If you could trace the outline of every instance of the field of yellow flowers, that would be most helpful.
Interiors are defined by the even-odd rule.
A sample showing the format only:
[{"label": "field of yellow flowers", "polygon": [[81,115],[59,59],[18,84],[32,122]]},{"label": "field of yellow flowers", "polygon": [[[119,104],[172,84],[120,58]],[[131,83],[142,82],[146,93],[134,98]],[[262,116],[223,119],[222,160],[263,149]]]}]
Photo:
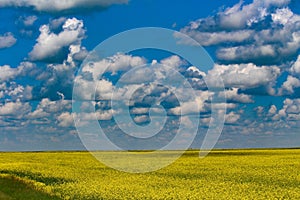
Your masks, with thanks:
[{"label": "field of yellow flowers", "polygon": [[[0,180],[21,182],[34,190],[48,194],[54,199],[153,199],[274,199],[300,199],[300,149],[285,149],[277,150],[272,150],[214,150],[204,158],[199,158],[199,151],[188,151],[179,159],[167,167],[154,172],[134,174],[119,171],[109,168],[102,164],[87,152],[54,152],[24,153],[0,153]],[[2,195],[11,195],[3,193],[0,186],[0,200]]]}]

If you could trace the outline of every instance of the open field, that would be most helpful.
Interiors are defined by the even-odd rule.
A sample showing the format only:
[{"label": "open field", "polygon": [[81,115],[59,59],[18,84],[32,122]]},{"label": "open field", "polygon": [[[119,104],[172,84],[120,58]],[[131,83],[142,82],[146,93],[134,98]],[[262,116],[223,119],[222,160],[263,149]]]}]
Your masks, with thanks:
[{"label": "open field", "polygon": [[[188,151],[178,160],[166,168],[153,172],[141,174],[131,174],[111,169],[100,163],[87,152],[51,152],[29,153],[0,153],[0,199],[33,199],[24,196],[32,192],[39,197],[35,199],[155,199],[300,199],[300,150],[295,149],[279,150],[216,150],[212,152],[205,158],[198,158],[198,151]],[[19,185],[13,189],[11,185]]]}]

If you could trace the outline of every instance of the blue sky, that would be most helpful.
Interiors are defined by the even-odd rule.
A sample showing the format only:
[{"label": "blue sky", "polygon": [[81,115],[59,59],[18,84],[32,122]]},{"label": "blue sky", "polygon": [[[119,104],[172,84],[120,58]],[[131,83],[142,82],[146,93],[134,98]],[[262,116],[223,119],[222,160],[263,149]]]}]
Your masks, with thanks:
[{"label": "blue sky", "polygon": [[[72,114],[72,91],[77,72],[86,56],[101,42],[114,35],[133,28],[150,27],[161,27],[178,31],[191,37],[204,47],[215,62],[214,66],[208,71],[202,71],[180,56],[156,50],[144,50],[132,52],[128,54],[118,53],[96,66],[108,69],[102,78],[98,80],[98,99],[87,99],[96,108],[97,118],[110,139],[125,148],[147,148],[147,141],[139,142],[129,139],[121,133],[113,117],[118,111],[112,109],[108,102],[110,93],[116,82],[127,71],[143,64],[152,63],[164,64],[178,70],[190,83],[198,95],[195,99],[184,102],[187,110],[196,110],[200,120],[199,131],[191,147],[200,148],[210,117],[209,99],[218,96],[226,95],[226,101],[222,103],[227,107],[224,128],[215,147],[222,148],[275,147],[298,147],[300,143],[300,55],[300,3],[295,0],[224,0],[201,1],[193,0],[188,1],[120,0],[76,0],[72,1],[54,0],[53,4],[41,3],[37,0],[23,0],[17,1],[5,0],[0,2],[0,100],[0,151],[74,149],[84,149],[74,125]],[[168,120],[165,127],[154,141],[156,148],[164,145],[173,138],[180,120],[177,112],[180,107],[172,94],[165,91],[165,88],[155,87],[150,95],[152,102],[136,102],[130,109],[132,119],[140,126],[146,126],[149,122],[149,106],[162,101],[168,115]],[[225,86],[225,91],[211,93],[203,85],[203,78],[214,84],[217,76],[221,77]],[[97,77],[97,69],[83,66],[82,70],[90,75],[83,76],[82,81],[87,81],[88,77]],[[134,76],[142,79],[150,76],[145,72]],[[181,39],[181,45],[192,46],[191,42]],[[194,102],[199,106],[199,110],[193,108]],[[184,116],[182,120],[188,124],[189,120]],[[143,91],[149,86],[140,86]]]}]

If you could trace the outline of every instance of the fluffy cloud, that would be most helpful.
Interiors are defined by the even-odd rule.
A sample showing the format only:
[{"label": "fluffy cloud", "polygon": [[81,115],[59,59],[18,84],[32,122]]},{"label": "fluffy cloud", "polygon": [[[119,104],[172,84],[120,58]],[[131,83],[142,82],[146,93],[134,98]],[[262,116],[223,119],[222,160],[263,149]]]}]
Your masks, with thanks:
[{"label": "fluffy cloud", "polygon": [[35,10],[35,11],[39,11],[53,13],[59,13],[66,12],[64,13],[77,12],[81,12],[86,10],[86,9],[90,10],[91,9],[102,9],[110,6],[114,4],[123,4],[128,3],[128,0],[52,0],[50,4],[46,1],[34,0],[20,0],[16,1],[12,0],[2,0],[0,3],[0,7],[20,7],[31,8]]},{"label": "fluffy cloud", "polygon": [[5,35],[0,35],[0,49],[3,48],[7,48],[13,46],[17,41],[17,40],[13,35],[13,34],[9,32],[7,33],[3,34]]},{"label": "fluffy cloud", "polygon": [[22,118],[25,114],[30,112],[31,111],[31,107],[28,102],[24,103],[18,100],[19,101],[13,102],[8,102],[4,104],[0,104],[0,116],[15,116],[17,118]]},{"label": "fluffy cloud", "polygon": [[[253,31],[249,30],[243,30],[232,32],[223,31],[217,32],[200,32],[196,30],[189,30],[189,32],[184,32],[201,44],[201,45],[206,46],[218,45],[219,44],[232,42],[233,43],[239,43],[247,40],[251,38],[251,36],[253,33]],[[188,30],[183,30],[186,31]]]},{"label": "fluffy cloud", "polygon": [[0,66],[0,81],[5,81],[13,79],[20,74],[20,72],[18,68],[11,68],[10,66],[6,65],[2,66]]},{"label": "fluffy cloud", "polygon": [[[215,82],[214,77],[221,77],[226,87],[232,87],[244,89],[255,88],[262,86],[266,86],[268,87],[272,86],[280,73],[280,69],[275,66],[270,67],[268,66],[264,66],[260,67],[250,63],[248,64],[242,64],[222,65],[216,64],[213,69],[208,72],[207,76],[207,80],[212,82],[211,85],[214,85]],[[269,92],[274,93],[270,90]]]},{"label": "fluffy cloud", "polygon": [[180,106],[179,106],[172,108],[169,110],[170,114],[177,115],[185,115],[193,113],[199,113],[205,111],[206,111],[207,107],[205,106],[205,102],[211,98],[213,94],[212,92],[206,91],[201,91],[203,92],[198,91],[197,94],[194,99],[191,99],[187,101],[181,102],[180,101]]},{"label": "fluffy cloud", "polygon": [[71,101],[62,99],[61,100],[53,101],[47,98],[43,98],[45,99],[40,100],[38,105],[36,106],[34,110],[26,115],[26,119],[28,119],[29,123],[36,124],[48,124],[57,125],[63,127],[68,127],[71,123],[71,117],[73,121],[73,119],[70,113],[71,107]]},{"label": "fluffy cloud", "polygon": [[234,29],[239,29],[244,28],[264,19],[268,14],[268,9],[272,7],[272,6],[281,7],[286,5],[291,2],[289,1],[291,0],[254,0],[251,4],[245,5],[243,5],[243,1],[241,1],[237,4],[230,8],[228,8],[223,12],[221,12],[218,14],[220,22],[220,26],[225,28]]},{"label": "fluffy cloud", "polygon": [[280,94],[278,95],[289,95],[294,93],[294,89],[300,87],[300,80],[294,77],[289,75],[287,78],[287,79],[279,89],[278,93]]},{"label": "fluffy cloud", "polygon": [[297,59],[293,64],[290,70],[292,73],[296,74],[300,74],[300,54]]},{"label": "fluffy cloud", "polygon": [[138,123],[142,123],[149,122],[149,120],[150,120],[148,115],[141,115],[134,117],[134,120],[133,118],[134,122]]},{"label": "fluffy cloud", "polygon": [[29,27],[27,26],[32,26],[38,18],[37,16],[33,15],[32,16],[22,17],[19,18],[19,19],[22,23],[24,26]]},{"label": "fluffy cloud", "polygon": [[277,111],[277,107],[275,105],[271,105],[270,109],[268,111],[269,116],[270,115],[274,115]]},{"label": "fluffy cloud", "polygon": [[121,53],[117,53],[117,54],[107,58],[101,60],[97,62],[89,63],[83,67],[82,71],[85,72],[92,74],[93,80],[97,80],[99,77],[99,75],[104,73],[105,72],[109,72],[113,75],[120,71],[127,71],[132,68],[135,67],[140,66],[145,64],[146,62],[143,58],[136,56],[126,55]]},{"label": "fluffy cloud", "polygon": [[[52,20],[49,25],[44,25],[52,30],[56,29],[56,32],[60,30],[56,25],[61,26],[63,30],[59,33],[50,32],[42,39],[42,33],[38,40],[41,41],[36,44],[30,55],[32,59],[34,58],[41,61],[54,61],[58,50],[56,49],[68,49],[68,52],[65,52],[62,64],[41,64],[38,66],[31,62],[23,62],[17,67],[13,67],[6,65],[0,67],[0,82],[5,82],[6,89],[0,89],[1,98],[7,98],[13,100],[19,99],[22,100],[38,99],[48,98],[52,100],[58,100],[61,98],[59,93],[63,95],[67,99],[72,99],[72,90],[75,74],[78,67],[78,63],[83,60],[87,53],[86,49],[81,46],[81,39],[84,37],[83,22],[74,18],[70,19],[60,18],[56,20],[58,21]],[[28,85],[23,85],[15,84],[24,77],[35,79],[32,86]]]},{"label": "fluffy cloud", "polygon": [[[145,64],[147,62],[143,58],[136,56],[127,55],[118,53],[116,55],[103,59],[99,61],[86,64],[82,69],[82,73],[75,77],[75,81],[77,88],[77,93],[75,94],[76,98],[85,99],[91,100],[91,94],[96,92],[96,96],[95,96],[97,100],[104,99],[109,99],[112,97],[112,93],[114,89],[112,82],[108,80],[105,80],[104,73],[109,73],[113,76],[120,72],[125,72],[135,67],[140,66]],[[119,95],[117,94],[118,97],[122,98],[122,95],[125,95],[126,91],[131,90],[130,88],[125,89],[123,88],[118,91]],[[136,79],[140,78],[144,78],[143,76],[135,77]],[[96,88],[95,92],[93,89],[95,89]]]},{"label": "fluffy cloud", "polygon": [[222,97],[227,98],[225,99],[229,102],[246,103],[252,103],[254,102],[251,97],[250,95],[239,93],[238,88],[231,88],[233,89],[229,89],[221,92],[220,91],[218,95]]},{"label": "fluffy cloud", "polygon": [[[181,29],[182,32],[190,36],[202,45],[207,46],[218,45],[217,53],[217,57],[220,61],[228,63],[240,63],[251,62],[260,65],[278,64],[292,59],[299,52],[300,46],[300,16],[292,12],[287,6],[291,0],[254,0],[251,4],[244,4],[243,0],[237,4],[218,13],[214,16],[197,20],[192,22],[187,26]],[[183,39],[179,42],[184,43]]]},{"label": "fluffy cloud", "polygon": [[62,111],[63,111],[71,109],[71,101],[65,100],[53,101],[49,100],[51,99],[46,98],[42,99],[37,107],[37,109],[41,109],[46,112],[51,113],[56,113]]},{"label": "fluffy cloud", "polygon": [[35,68],[35,66],[33,63],[27,62],[22,62],[18,67],[14,68],[8,65],[0,66],[0,80],[1,82],[8,81],[12,80],[19,76],[23,76],[27,75],[29,76],[33,75],[32,72],[33,68]]},{"label": "fluffy cloud", "polygon": [[175,55],[174,55],[172,56],[171,56],[160,61],[161,64],[164,65],[171,67],[175,70],[176,69],[181,66],[185,64],[185,63],[179,56]]},{"label": "fluffy cloud", "polygon": [[232,124],[236,123],[240,118],[240,115],[233,112],[231,112],[225,115],[225,123]]},{"label": "fluffy cloud", "polygon": [[272,113],[276,113],[272,118],[272,120],[276,121],[280,120],[280,119],[285,121],[286,123],[286,124],[295,126],[297,123],[295,125],[294,121],[298,121],[298,125],[300,125],[300,99],[290,99],[288,98],[284,100],[282,109],[281,109],[276,112],[276,110]]},{"label": "fluffy cloud", "polygon": [[235,63],[244,62],[251,62],[260,63],[265,61],[259,61],[263,58],[267,60],[270,60],[276,56],[278,54],[275,52],[275,48],[271,45],[262,45],[258,46],[254,45],[246,45],[242,46],[224,48],[220,48],[217,52],[217,57],[222,60],[231,62]]},{"label": "fluffy cloud", "polygon": [[58,126],[65,127],[69,127],[75,124],[74,123],[74,122],[72,114],[68,112],[65,112],[61,114],[57,117],[58,122]]},{"label": "fluffy cloud", "polygon": [[23,101],[30,100],[32,99],[32,93],[33,87],[28,85],[24,87],[23,85],[18,85],[13,82],[9,84],[12,85],[5,91],[7,96],[8,97],[12,100],[16,100],[19,99]]},{"label": "fluffy cloud", "polygon": [[69,49],[71,45],[80,45],[82,40],[85,36],[85,31],[83,27],[83,21],[79,20],[75,18],[71,18],[66,20],[62,26],[62,31],[57,34],[50,31],[50,25],[42,25],[39,30],[40,30],[40,34],[35,45],[33,49],[29,54],[30,59],[36,61],[52,61],[50,62],[60,61],[66,59],[67,51],[71,51]]}]

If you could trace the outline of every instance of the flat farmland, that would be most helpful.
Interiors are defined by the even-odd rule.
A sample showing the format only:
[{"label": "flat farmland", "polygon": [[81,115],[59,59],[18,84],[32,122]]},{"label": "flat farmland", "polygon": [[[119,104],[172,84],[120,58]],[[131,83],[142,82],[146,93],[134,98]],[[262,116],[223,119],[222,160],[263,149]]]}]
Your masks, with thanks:
[{"label": "flat farmland", "polygon": [[[204,158],[199,158],[199,151],[187,151],[183,156],[167,167],[153,172],[132,174],[112,169],[99,162],[88,152],[35,152],[13,153],[0,153],[0,199],[300,199],[300,149],[263,149],[257,150],[249,149],[247,150],[215,150],[211,152]],[[172,154],[172,150],[167,153]]]}]

